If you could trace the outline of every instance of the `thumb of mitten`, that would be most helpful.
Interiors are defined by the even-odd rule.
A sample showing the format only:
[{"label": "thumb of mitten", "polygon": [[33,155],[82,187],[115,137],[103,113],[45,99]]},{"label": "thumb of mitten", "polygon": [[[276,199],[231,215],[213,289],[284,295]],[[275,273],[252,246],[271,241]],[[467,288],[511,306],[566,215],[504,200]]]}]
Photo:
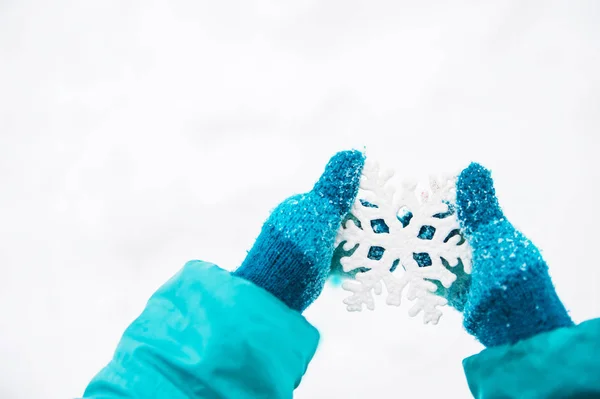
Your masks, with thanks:
[{"label": "thumb of mitten", "polygon": [[458,217],[460,221],[464,232],[473,239],[477,239],[482,230],[486,225],[502,223],[506,221],[497,199],[490,171],[477,163],[473,163],[461,172],[457,182],[457,199]]}]

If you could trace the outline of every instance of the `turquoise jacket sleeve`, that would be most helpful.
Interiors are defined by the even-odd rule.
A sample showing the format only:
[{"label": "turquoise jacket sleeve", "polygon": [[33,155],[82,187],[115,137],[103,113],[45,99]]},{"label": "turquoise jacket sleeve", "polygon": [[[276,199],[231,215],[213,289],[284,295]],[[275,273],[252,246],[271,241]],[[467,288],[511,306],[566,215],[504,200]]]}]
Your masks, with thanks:
[{"label": "turquoise jacket sleeve", "polygon": [[480,354],[464,359],[463,364],[470,389],[475,398],[482,399],[503,398],[535,399],[550,398],[600,398],[600,319],[594,319],[573,327],[567,327],[541,334],[514,344],[485,349]]},{"label": "turquoise jacket sleeve", "polygon": [[199,261],[191,261],[152,296],[143,312],[125,331],[111,362],[92,379],[84,394],[84,398],[108,399],[121,398],[166,398],[170,399],[207,398],[247,399],[266,398],[291,398],[316,350],[319,338],[317,330],[308,323],[300,313],[292,310],[265,290],[214,265]]}]

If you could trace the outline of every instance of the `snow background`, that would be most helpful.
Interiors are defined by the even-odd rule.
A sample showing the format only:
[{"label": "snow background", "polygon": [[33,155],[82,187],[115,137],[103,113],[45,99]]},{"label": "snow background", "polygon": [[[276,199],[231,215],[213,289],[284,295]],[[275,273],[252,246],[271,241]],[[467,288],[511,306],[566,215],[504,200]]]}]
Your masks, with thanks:
[{"label": "snow background", "polygon": [[[542,248],[558,290],[576,322],[600,315],[597,200],[600,163],[597,153],[600,122],[600,3],[593,1],[543,1],[445,2],[308,0],[289,2],[277,0],[229,1],[80,1],[2,0],[0,6],[0,398],[65,398],[81,395],[88,381],[110,358],[123,329],[138,315],[151,293],[189,259],[202,258],[232,269],[239,265],[272,207],[287,196],[310,188],[330,156],[338,150],[366,146],[373,155],[406,176],[458,169],[474,159],[493,169],[501,202],[509,218]],[[448,308],[437,327],[422,325],[421,318],[408,319],[406,306],[352,314],[345,312],[342,290],[329,288],[305,316],[323,332],[320,348],[296,394],[296,398],[437,397],[469,397],[460,359],[478,352],[482,347],[462,330],[460,315]]]}]

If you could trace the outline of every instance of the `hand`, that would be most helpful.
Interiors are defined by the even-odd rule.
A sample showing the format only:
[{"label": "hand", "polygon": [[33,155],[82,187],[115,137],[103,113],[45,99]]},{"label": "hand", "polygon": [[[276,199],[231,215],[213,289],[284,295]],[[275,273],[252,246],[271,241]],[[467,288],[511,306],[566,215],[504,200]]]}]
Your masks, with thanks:
[{"label": "hand", "polygon": [[263,226],[261,233],[244,261],[234,274],[244,278],[267,290],[284,302],[291,308],[301,312],[313,302],[321,293],[329,273],[333,254],[335,237],[343,219],[351,208],[358,191],[362,169],[364,164],[364,155],[358,151],[345,151],[336,154],[329,162],[322,176],[310,192],[290,197],[277,206]]},{"label": "hand", "polygon": [[548,272],[548,268],[537,247],[512,225],[503,214],[496,197],[490,172],[480,165],[474,163],[461,172],[457,182],[457,214],[464,233],[473,250],[473,263],[470,287],[464,302],[464,325],[468,332],[473,335],[483,344],[488,347],[514,343],[541,333],[574,324],[556,293]]}]

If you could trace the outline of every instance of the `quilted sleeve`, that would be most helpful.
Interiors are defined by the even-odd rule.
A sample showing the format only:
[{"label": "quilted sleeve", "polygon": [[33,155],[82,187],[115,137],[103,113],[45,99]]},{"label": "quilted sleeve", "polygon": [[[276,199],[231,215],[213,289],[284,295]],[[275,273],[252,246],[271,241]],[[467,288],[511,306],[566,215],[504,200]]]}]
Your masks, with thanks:
[{"label": "quilted sleeve", "polygon": [[500,398],[538,399],[547,398],[600,398],[600,319],[593,319],[577,326],[561,328],[550,332],[543,333],[515,344],[489,348],[476,355],[465,359],[463,363],[469,386],[474,397],[483,399]]},{"label": "quilted sleeve", "polygon": [[232,398],[236,399],[277,398],[291,398],[316,350],[320,334],[297,312],[292,310],[266,291],[211,264],[199,261],[191,261],[152,296],[142,314],[126,329],[110,363],[95,376],[85,391],[84,398],[170,398]]}]

